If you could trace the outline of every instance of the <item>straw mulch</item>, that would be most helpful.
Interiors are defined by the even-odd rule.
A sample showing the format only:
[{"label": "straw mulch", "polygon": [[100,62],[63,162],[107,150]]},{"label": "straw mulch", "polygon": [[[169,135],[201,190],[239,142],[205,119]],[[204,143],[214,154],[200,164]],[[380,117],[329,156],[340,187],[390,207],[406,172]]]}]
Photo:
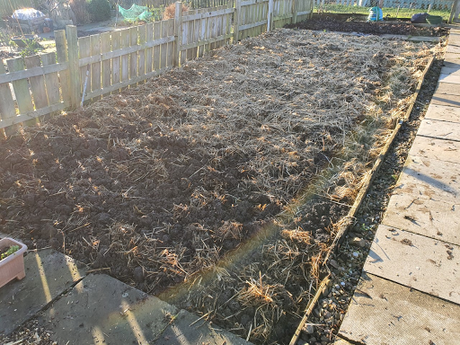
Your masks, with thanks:
[{"label": "straw mulch", "polygon": [[[51,246],[150,293],[163,295],[256,343],[287,340],[313,293],[321,273],[319,268],[334,235],[335,227],[354,200],[363,174],[368,170],[395,121],[403,112],[431,52],[426,45],[370,38],[283,29],[216,50],[211,55],[116,95],[109,96],[77,112],[51,119],[39,128],[28,128],[0,144],[0,207],[1,231],[21,238],[30,248]],[[186,289],[166,290],[179,283],[186,283]]]}]

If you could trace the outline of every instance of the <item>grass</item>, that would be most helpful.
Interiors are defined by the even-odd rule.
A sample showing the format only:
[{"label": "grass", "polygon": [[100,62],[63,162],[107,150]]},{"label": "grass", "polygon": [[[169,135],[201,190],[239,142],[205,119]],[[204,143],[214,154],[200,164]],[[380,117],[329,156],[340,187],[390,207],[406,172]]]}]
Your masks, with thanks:
[{"label": "grass", "polygon": [[[315,12],[340,13],[344,13],[363,14],[368,15],[370,7],[352,6],[341,5],[331,4],[327,4],[319,7],[315,7]],[[410,18],[416,13],[426,12],[426,9],[420,9],[400,8],[399,10],[396,8],[382,8],[384,18]],[[448,21],[450,14],[450,9],[446,9],[440,10],[436,9],[432,9],[429,13],[434,16],[442,16],[444,21]]]}]

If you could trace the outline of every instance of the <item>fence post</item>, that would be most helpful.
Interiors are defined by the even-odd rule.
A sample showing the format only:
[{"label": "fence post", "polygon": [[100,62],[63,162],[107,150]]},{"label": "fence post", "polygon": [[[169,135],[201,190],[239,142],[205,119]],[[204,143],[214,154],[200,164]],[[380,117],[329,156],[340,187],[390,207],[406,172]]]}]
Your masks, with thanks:
[{"label": "fence post", "polygon": [[268,10],[267,25],[267,32],[273,30],[273,10],[274,0],[269,0]]},{"label": "fence post", "polygon": [[70,75],[69,93],[70,97],[70,108],[77,108],[80,102],[81,88],[80,73],[78,49],[77,27],[74,25],[68,25],[65,30],[66,34],[67,42],[68,59]]},{"label": "fence post", "polygon": [[175,4],[175,8],[174,29],[175,48],[174,59],[174,66],[177,67],[180,65],[180,54],[182,42],[182,3],[178,1]]},{"label": "fence post", "polygon": [[240,19],[239,21],[241,9],[241,0],[235,0],[234,17],[234,21],[233,26],[234,24],[233,33],[234,35],[233,40],[233,44],[237,44],[239,39],[239,27]]},{"label": "fence post", "polygon": [[[297,0],[292,0],[292,11],[291,24],[293,24],[297,23]],[[312,3],[316,0],[310,0]]]}]

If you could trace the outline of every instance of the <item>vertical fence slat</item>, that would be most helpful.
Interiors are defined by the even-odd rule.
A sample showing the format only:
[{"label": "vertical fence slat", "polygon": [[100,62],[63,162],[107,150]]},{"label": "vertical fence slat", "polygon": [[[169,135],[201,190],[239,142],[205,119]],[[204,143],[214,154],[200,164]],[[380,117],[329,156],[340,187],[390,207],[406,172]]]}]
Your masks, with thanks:
[{"label": "vertical fence slat", "polygon": [[[86,83],[86,93],[89,93],[92,89],[91,84],[92,80],[91,75],[92,75],[91,70],[91,66],[86,65],[81,67],[80,68],[81,92],[83,92],[84,86]],[[88,57],[91,55],[91,39],[88,35],[88,37],[83,37],[78,39],[79,47],[79,57],[80,59]]]},{"label": "vertical fence slat", "polygon": [[[146,49],[143,49],[139,51],[139,56],[138,65],[139,63],[138,70],[138,75],[141,76],[145,75],[146,69]],[[138,32],[139,34],[139,45],[143,45],[146,41],[146,31],[147,25],[146,25],[139,26]]]},{"label": "vertical fence slat", "polygon": [[[96,91],[101,89],[101,64],[99,61],[91,64],[91,91]],[[91,35],[90,38],[90,56],[100,56],[101,52],[101,42],[100,44],[101,35]],[[100,97],[96,97],[95,99],[100,99]]]},{"label": "vertical fence slat", "polygon": [[[33,77],[29,78],[30,86],[31,91],[34,105],[35,105],[35,109],[43,108],[48,106],[48,101],[45,84],[45,80],[44,75],[40,75]],[[26,68],[29,69],[36,67],[41,67],[41,63],[40,56],[36,55],[30,56],[25,58],[24,60]]]},{"label": "vertical fence slat", "polygon": [[[168,43],[167,60],[167,67],[173,67],[174,65],[175,51],[175,42],[170,42],[172,43]],[[174,36],[174,19],[171,19],[166,22],[168,23],[167,30],[167,36]]]},{"label": "vertical fence slat", "polygon": [[175,7],[174,30],[174,37],[175,41],[174,48],[174,66],[180,66],[180,59],[182,40],[182,3],[178,1],[175,3]]},{"label": "vertical fence slat", "polygon": [[[153,69],[158,72],[161,68],[161,49],[160,45],[158,45],[153,48]],[[160,21],[154,23],[154,29],[153,34],[154,40],[160,39],[162,36],[161,31],[162,21]]]},{"label": "vertical fence slat", "polygon": [[[138,76],[138,53],[137,51],[135,52],[130,54],[130,74],[129,78],[132,80]],[[130,38],[130,46],[137,46],[138,44],[138,28],[136,25],[135,27],[131,27],[129,30]]]},{"label": "vertical fence slat", "polygon": [[[153,71],[153,56],[154,48],[148,48],[145,53],[146,67],[146,73]],[[153,41],[154,37],[154,23],[147,23],[146,27],[145,38],[146,42],[148,42]]]},{"label": "vertical fence slat", "polygon": [[239,40],[239,28],[240,22],[241,4],[241,0],[235,0],[234,22],[234,33],[233,42],[234,44],[238,42]]},{"label": "vertical fence slat", "polygon": [[[53,73],[49,73],[45,75],[45,80],[46,88],[49,104],[50,105],[58,104],[60,101],[60,97],[59,80],[57,72]],[[56,54],[53,52],[41,55],[41,58],[43,66],[47,66],[56,64]]]},{"label": "vertical fence slat", "polygon": [[[129,78],[129,54],[124,54],[126,55],[121,56],[121,81],[123,82],[128,80]],[[126,29],[121,31],[121,38],[120,47],[121,49],[129,47],[130,43],[130,34],[129,29]]]},{"label": "vertical fence slat", "polygon": [[[109,60],[104,60],[102,63],[102,87],[105,88],[109,87],[111,84],[111,74],[112,74],[110,65],[111,61]],[[112,41],[110,32],[106,32],[101,34],[101,53],[105,53],[110,52],[111,48],[111,41]]]},{"label": "vertical fence slat", "polygon": [[[0,84],[0,120],[6,120],[12,118],[16,116],[15,102],[14,101],[11,93],[11,89],[9,83]],[[7,73],[3,64],[3,60],[0,59],[0,75]]]},{"label": "vertical fence slat", "polygon": [[[119,83],[120,83],[120,57],[114,57],[112,60],[112,78],[111,85],[115,85]],[[120,49],[120,33],[121,32],[117,31],[116,32],[112,32],[112,45],[111,49],[112,51],[116,51]]]},{"label": "vertical fence slat", "polygon": [[[165,43],[161,45],[161,53],[160,66],[160,70],[161,70],[167,67],[167,63],[166,61],[168,49],[168,45],[169,44]],[[161,34],[160,34],[162,38],[167,37],[168,35],[168,26],[169,22],[166,20],[161,22],[161,28],[160,30]]]},{"label": "vertical fence slat", "polygon": [[[34,109],[30,95],[29,84],[27,79],[20,79],[22,80],[13,81],[12,83],[14,91],[20,114],[25,114],[32,111]],[[22,58],[15,58],[7,60],[7,65],[10,72],[12,72],[24,70],[24,62]]]}]

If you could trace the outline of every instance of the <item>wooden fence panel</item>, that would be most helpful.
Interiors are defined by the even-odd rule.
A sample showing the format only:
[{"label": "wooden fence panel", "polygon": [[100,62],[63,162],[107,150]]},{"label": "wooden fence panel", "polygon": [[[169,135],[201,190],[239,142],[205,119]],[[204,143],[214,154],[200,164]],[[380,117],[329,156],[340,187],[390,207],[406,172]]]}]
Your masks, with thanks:
[{"label": "wooden fence panel", "polygon": [[293,15],[293,0],[274,0],[273,9],[273,28],[280,28],[287,24],[291,23]]},{"label": "wooden fence panel", "polygon": [[[15,96],[20,114],[26,114],[34,110],[30,93],[29,84],[27,78],[23,78],[25,79],[17,80],[12,82]],[[23,71],[25,66],[22,58],[15,58],[7,60],[8,68],[10,72]]]},{"label": "wooden fence panel", "polygon": [[[61,101],[58,72],[53,72],[55,73],[50,73],[45,75],[45,81],[48,100],[50,105],[59,104]],[[41,55],[41,59],[44,66],[56,65],[56,54],[53,52]]]},{"label": "wooden fence panel", "polygon": [[259,1],[255,0],[248,0],[246,1],[241,1],[240,5],[241,7],[240,16],[238,21],[239,23],[239,33],[240,39],[248,37],[253,37],[258,35],[266,31],[268,22],[267,18],[268,12],[268,0]]},{"label": "wooden fence panel", "polygon": [[[2,83],[0,86],[0,119],[3,123],[10,119],[14,118],[16,115],[16,111],[15,102],[12,97],[10,83]],[[0,76],[6,74],[6,70],[2,60],[0,58]]]},{"label": "wooden fence panel", "polygon": [[[30,77],[29,80],[31,92],[35,109],[40,109],[48,106],[48,100],[46,92],[45,79],[43,74],[38,76]],[[27,69],[31,69],[35,67],[41,67],[41,63],[40,56],[36,55],[24,58],[24,62]]]},{"label": "wooden fence panel", "polygon": [[[110,61],[109,59],[102,62],[102,89],[106,89],[111,86],[111,77],[112,73],[111,68],[111,59]],[[106,53],[111,51],[112,47],[111,48],[113,37],[110,32],[106,32],[101,34],[101,54]]]}]

